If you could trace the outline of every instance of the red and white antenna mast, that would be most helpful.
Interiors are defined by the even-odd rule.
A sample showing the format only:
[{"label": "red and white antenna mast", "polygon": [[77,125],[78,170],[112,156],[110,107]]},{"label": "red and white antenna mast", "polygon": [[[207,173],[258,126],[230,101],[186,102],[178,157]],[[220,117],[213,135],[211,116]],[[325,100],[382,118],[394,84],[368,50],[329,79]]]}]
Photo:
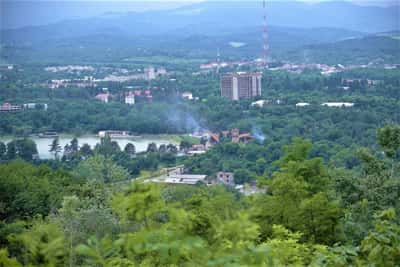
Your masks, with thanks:
[{"label": "red and white antenna mast", "polygon": [[220,65],[220,50],[218,46],[217,51],[217,65],[216,72],[219,73]]},{"label": "red and white antenna mast", "polygon": [[264,68],[268,68],[268,60],[269,44],[267,27],[266,8],[266,2],[267,1],[263,0],[263,26],[262,33],[263,47],[262,64]]}]

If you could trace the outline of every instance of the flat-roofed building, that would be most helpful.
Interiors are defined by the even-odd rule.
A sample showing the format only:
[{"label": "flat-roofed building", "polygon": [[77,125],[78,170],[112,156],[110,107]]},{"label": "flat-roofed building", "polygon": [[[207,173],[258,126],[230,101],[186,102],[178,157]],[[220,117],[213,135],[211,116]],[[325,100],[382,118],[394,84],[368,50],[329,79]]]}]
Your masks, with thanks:
[{"label": "flat-roofed building", "polygon": [[320,104],[323,106],[332,107],[353,107],[354,105],[354,103],[346,102],[328,102]]},{"label": "flat-roofed building", "polygon": [[252,98],[257,96],[261,96],[261,85],[262,73],[258,72],[251,73],[243,72],[238,72],[234,73],[230,73],[222,76],[220,81],[220,85],[221,95],[223,97],[229,98],[231,100],[236,100]]},{"label": "flat-roofed building", "polygon": [[164,176],[147,180],[147,181],[152,182],[158,183],[173,184],[178,184],[195,185],[199,183],[210,184],[207,180],[207,175],[187,174],[169,174],[166,176]]},{"label": "flat-roofed building", "polygon": [[297,102],[295,106],[298,107],[305,107],[311,105],[309,103],[303,102],[299,102],[298,104]]}]

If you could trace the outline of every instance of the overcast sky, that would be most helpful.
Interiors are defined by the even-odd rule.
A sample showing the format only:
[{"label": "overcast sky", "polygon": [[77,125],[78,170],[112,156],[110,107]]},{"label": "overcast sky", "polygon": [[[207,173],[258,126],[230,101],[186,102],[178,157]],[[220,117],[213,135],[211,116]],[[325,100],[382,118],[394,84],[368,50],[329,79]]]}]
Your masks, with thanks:
[{"label": "overcast sky", "polygon": [[[116,12],[139,11],[162,9],[171,9],[197,2],[208,1],[221,1],[219,0],[158,0],[154,1],[132,0],[40,0],[0,0],[0,28],[14,28],[31,25],[39,25],[51,23],[67,19],[89,17],[97,16],[107,12]],[[342,0],[349,1],[364,5],[378,5],[383,6],[398,3],[399,0]],[[297,0],[300,1],[313,3],[331,0]],[[287,0],[267,0],[267,2],[274,1],[289,1]],[[243,0],[222,0],[225,1],[245,1]],[[263,0],[251,0],[261,2]]]}]

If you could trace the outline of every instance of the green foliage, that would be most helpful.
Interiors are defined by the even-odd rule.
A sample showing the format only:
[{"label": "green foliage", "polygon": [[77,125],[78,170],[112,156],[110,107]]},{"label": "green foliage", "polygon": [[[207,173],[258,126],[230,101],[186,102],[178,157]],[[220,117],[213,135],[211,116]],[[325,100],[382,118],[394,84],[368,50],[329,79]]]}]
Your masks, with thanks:
[{"label": "green foliage", "polygon": [[19,267],[23,266],[14,258],[11,258],[9,257],[7,249],[0,249],[0,267]]},{"label": "green foliage", "polygon": [[390,125],[382,128],[378,130],[378,141],[379,143],[385,151],[386,155],[391,158],[395,157],[397,153],[400,148],[400,125],[396,125],[390,126]]},{"label": "green foliage", "polygon": [[105,136],[100,139],[100,144],[97,144],[94,150],[95,152],[105,157],[109,157],[114,154],[115,154],[120,151],[120,149],[118,143],[114,141],[112,141],[110,136],[108,135]]},{"label": "green foliage", "polygon": [[21,218],[28,218],[37,215],[48,215],[51,209],[60,205],[63,195],[71,192],[78,181],[74,181],[68,173],[61,171],[54,171],[44,165],[37,167],[21,161],[15,161],[5,164],[0,164],[0,198],[0,219],[11,220]]},{"label": "green foliage", "polygon": [[113,266],[112,264],[116,261],[121,261],[120,264],[124,264],[121,266],[136,266],[128,260],[123,261],[117,257],[119,250],[119,245],[114,243],[108,238],[106,237],[99,240],[95,238],[90,238],[87,242],[87,244],[81,244],[76,247],[76,252],[80,255],[85,256],[85,262],[91,266],[105,266],[103,267]]},{"label": "green foliage", "polygon": [[272,237],[263,244],[267,249],[267,254],[270,259],[272,266],[306,266],[311,258],[312,254],[312,250],[308,245],[299,243],[302,234],[298,233],[293,233],[286,229],[282,226],[278,225],[273,225],[272,230]]},{"label": "green foliage", "polygon": [[78,177],[95,180],[106,183],[122,181],[129,178],[129,173],[122,167],[114,163],[114,162],[111,158],[98,154],[81,161],[77,166],[74,171],[74,175]]},{"label": "green foliage", "polygon": [[303,232],[305,239],[309,241],[326,244],[333,244],[339,239],[338,232],[339,219],[341,215],[341,211],[337,202],[330,199],[328,193],[331,189],[330,180],[324,167],[321,160],[317,158],[312,159],[308,159],[308,155],[312,145],[307,141],[294,138],[293,145],[285,147],[286,154],[277,163],[281,168],[273,176],[267,187],[271,195],[264,196],[257,200],[262,209],[254,209],[254,216],[259,220],[267,220],[267,225],[262,229],[263,235],[270,235],[270,224],[280,224],[290,229]]},{"label": "green foliage", "polygon": [[158,222],[156,216],[166,211],[166,207],[164,201],[160,198],[161,192],[159,187],[157,184],[133,182],[126,191],[115,195],[112,200],[112,206],[114,210],[121,218],[124,221],[141,224],[148,229],[152,224]]},{"label": "green foliage", "polygon": [[374,263],[375,266],[397,266],[400,261],[400,227],[399,222],[396,218],[396,215],[394,209],[389,209],[376,216],[376,222],[374,228],[362,242],[361,245],[361,253],[365,255],[367,262]]},{"label": "green foliage", "polygon": [[40,220],[36,220],[30,229],[22,233],[10,236],[9,238],[11,243],[18,244],[22,252],[21,261],[26,266],[59,266],[65,264],[66,260],[68,256],[65,251],[65,241],[63,232],[59,225]]},{"label": "green foliage", "polygon": [[[27,161],[31,161],[33,160],[35,155],[37,155],[37,148],[35,142],[29,139],[23,138],[25,139],[20,139],[14,140],[8,143],[7,144],[7,151],[4,151],[4,146],[2,147],[3,151],[2,159],[4,157],[9,160],[13,160],[17,158],[19,158],[23,159]],[[5,152],[5,157],[4,155]]]}]

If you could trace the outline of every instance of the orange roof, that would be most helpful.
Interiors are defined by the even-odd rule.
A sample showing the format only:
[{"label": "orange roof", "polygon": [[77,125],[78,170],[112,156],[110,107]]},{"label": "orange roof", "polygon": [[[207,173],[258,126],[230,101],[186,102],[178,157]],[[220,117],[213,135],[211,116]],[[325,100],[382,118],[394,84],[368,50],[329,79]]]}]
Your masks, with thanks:
[{"label": "orange roof", "polygon": [[218,133],[213,133],[209,135],[211,136],[210,137],[216,141],[217,142],[221,141],[219,140],[220,136]]},{"label": "orange roof", "polygon": [[240,134],[239,137],[239,139],[244,138],[252,139],[253,138],[251,134],[249,133],[243,133],[245,134]]}]

